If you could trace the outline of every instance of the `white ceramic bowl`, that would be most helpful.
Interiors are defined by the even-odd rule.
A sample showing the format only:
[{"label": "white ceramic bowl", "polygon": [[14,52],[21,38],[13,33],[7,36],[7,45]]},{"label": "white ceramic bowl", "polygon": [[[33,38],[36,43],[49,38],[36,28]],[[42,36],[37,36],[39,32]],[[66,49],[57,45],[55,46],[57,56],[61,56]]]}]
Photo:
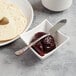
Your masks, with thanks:
[{"label": "white ceramic bowl", "polygon": [[[44,20],[43,22],[33,29],[27,32],[22,34],[21,37],[26,44],[28,45],[30,42],[33,36],[38,32],[44,32],[48,33],[49,29],[53,26],[48,20]],[[44,59],[51,55],[53,53],[57,50],[59,49],[57,48],[59,48],[69,40],[69,37],[65,35],[59,31],[56,33],[55,39],[57,47],[55,49],[48,53],[43,56],[40,56],[32,47],[31,49],[40,59]]]},{"label": "white ceramic bowl", "polygon": [[[27,25],[27,27],[25,31],[27,31],[31,25],[33,20],[34,14],[33,13],[33,9],[31,5],[28,1],[29,0],[7,0],[7,2],[16,4],[23,12],[26,17],[27,17],[27,22],[28,20]],[[10,43],[14,41],[20,37],[16,37],[15,39],[8,41],[4,42],[0,42],[0,46],[2,46]]]},{"label": "white ceramic bowl", "polygon": [[44,7],[45,7],[50,10],[55,11],[62,11],[67,9],[72,5],[72,1],[74,0],[41,0]]}]

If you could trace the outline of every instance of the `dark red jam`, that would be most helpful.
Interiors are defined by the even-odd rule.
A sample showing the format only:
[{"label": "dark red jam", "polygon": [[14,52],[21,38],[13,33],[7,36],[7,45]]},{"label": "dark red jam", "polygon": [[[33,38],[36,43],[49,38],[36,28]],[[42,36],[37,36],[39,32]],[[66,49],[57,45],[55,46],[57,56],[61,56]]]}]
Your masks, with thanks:
[{"label": "dark red jam", "polygon": [[[36,50],[36,51],[39,55],[43,56],[47,53],[51,51],[56,48],[56,46],[54,38],[50,35],[42,39],[32,46],[32,48]],[[31,42],[32,42],[36,40],[42,36],[46,34],[47,33],[41,32],[39,32],[35,34]]]}]

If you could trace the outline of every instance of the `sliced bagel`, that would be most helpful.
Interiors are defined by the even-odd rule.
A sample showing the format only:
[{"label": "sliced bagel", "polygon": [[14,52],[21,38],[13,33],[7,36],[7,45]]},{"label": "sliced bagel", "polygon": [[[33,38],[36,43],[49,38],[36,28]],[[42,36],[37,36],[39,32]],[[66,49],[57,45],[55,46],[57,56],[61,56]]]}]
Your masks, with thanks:
[{"label": "sliced bagel", "polygon": [[27,25],[27,19],[24,15],[21,9],[16,6],[17,5],[7,3],[0,1],[0,41],[5,41],[10,40],[21,34],[25,29]]}]

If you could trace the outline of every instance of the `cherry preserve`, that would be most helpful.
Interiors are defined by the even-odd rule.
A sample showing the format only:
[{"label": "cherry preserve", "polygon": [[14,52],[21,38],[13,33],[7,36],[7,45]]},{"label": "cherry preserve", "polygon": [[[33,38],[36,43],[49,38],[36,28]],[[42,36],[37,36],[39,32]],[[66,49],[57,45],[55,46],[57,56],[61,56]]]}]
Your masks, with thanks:
[{"label": "cherry preserve", "polygon": [[[51,51],[56,48],[56,46],[54,38],[50,35],[48,35],[48,36],[42,39],[32,46],[33,49],[41,56],[43,56],[47,53]],[[43,32],[39,32],[37,33],[36,33],[32,39],[31,43],[32,42],[36,40],[47,33]]]}]

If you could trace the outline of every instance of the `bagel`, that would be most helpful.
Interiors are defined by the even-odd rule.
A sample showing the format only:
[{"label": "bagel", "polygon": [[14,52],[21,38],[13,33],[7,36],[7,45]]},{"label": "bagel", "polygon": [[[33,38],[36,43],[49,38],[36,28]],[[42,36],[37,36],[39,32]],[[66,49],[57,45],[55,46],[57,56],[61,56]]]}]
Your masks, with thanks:
[{"label": "bagel", "polygon": [[5,2],[0,0],[0,41],[5,41],[10,40],[18,36],[26,29],[27,23],[27,19],[20,8],[19,8],[14,4],[7,3]]}]

